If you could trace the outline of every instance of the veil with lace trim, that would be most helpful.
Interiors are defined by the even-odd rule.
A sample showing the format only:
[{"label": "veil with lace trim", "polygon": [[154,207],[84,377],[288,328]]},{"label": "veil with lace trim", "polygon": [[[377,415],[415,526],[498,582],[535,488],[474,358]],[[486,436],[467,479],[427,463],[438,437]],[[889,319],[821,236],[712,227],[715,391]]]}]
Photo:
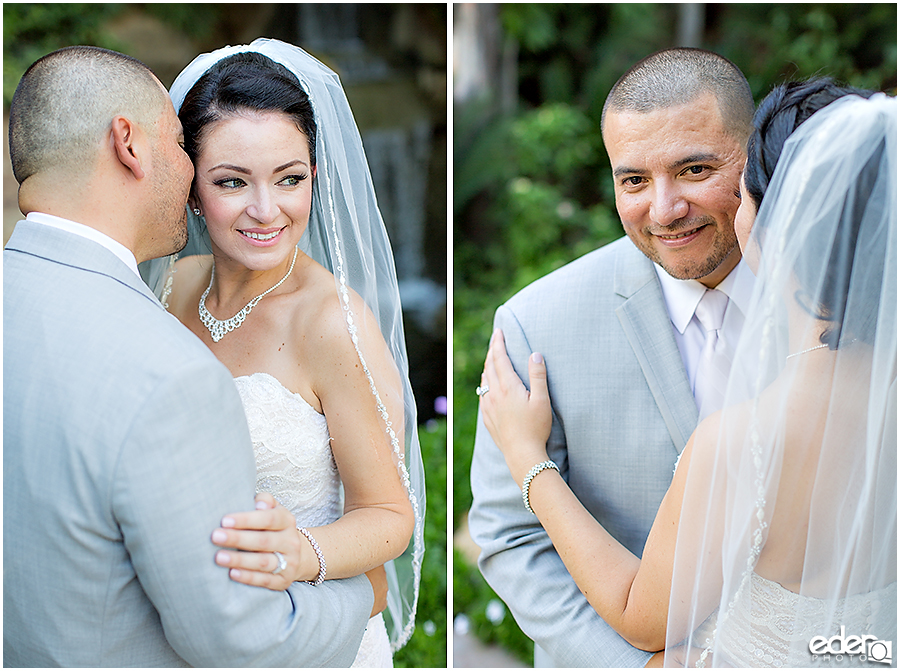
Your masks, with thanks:
[{"label": "veil with lace trim", "polygon": [[868,100],[847,95],[812,115],[787,139],[744,252],[758,278],[735,358],[723,409],[698,427],[688,475],[676,549],[667,631],[667,666],[805,666],[841,662],[861,665],[890,653],[896,640],[897,494],[896,430],[897,292],[897,151],[896,100],[879,93]]},{"label": "veil with lace trim", "polygon": [[[197,80],[218,61],[239,52],[258,52],[289,69],[296,76],[311,101],[317,126],[316,151],[317,166],[309,223],[298,247],[334,274],[335,288],[344,309],[348,335],[352,340],[372,391],[372,400],[384,422],[385,438],[392,445],[399,476],[404,484],[416,516],[412,542],[402,556],[385,565],[388,579],[388,604],[384,614],[394,652],[405,644],[413,633],[424,549],[425,481],[416,425],[416,407],[408,377],[408,365],[398,287],[391,247],[378,206],[361,138],[338,75],[300,48],[277,40],[261,38],[247,45],[225,47],[197,57],[178,76],[169,91],[176,111]],[[379,385],[367,368],[361,332],[367,321],[353,312],[351,292],[358,294],[374,316],[402,379],[404,402],[402,424],[389,415],[379,393]],[[171,286],[174,257],[153,261],[145,271],[148,283],[165,304]],[[210,252],[207,232],[193,213],[189,211],[189,243],[180,256]]]}]

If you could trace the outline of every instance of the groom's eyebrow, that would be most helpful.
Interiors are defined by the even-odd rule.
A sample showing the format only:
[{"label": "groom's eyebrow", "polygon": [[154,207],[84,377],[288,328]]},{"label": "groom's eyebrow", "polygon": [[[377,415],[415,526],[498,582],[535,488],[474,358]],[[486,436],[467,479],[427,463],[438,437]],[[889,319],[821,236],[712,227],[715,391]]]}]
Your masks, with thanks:
[{"label": "groom's eyebrow", "polygon": [[675,170],[681,167],[692,164],[708,162],[715,162],[719,160],[719,156],[717,154],[709,153],[699,153],[688,156],[669,165],[669,170]]},{"label": "groom's eyebrow", "polygon": [[[709,162],[716,162],[720,161],[720,157],[716,154],[710,153],[693,154],[678,160],[667,166],[667,170],[672,171],[676,170],[687,165]],[[642,175],[647,174],[649,170],[627,166],[621,166],[615,168],[613,172],[614,177],[618,177],[626,175]]]}]

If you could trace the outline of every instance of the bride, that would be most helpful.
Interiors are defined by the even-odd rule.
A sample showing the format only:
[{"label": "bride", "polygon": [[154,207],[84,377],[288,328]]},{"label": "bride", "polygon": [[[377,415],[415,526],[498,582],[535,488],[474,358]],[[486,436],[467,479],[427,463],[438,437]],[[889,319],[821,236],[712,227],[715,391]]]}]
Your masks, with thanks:
[{"label": "bride", "polygon": [[481,406],[485,424],[503,453],[513,477],[523,484],[524,503],[536,513],[577,584],[600,615],[635,647],[660,652],[650,663],[705,666],[803,666],[835,662],[890,661],[896,635],[896,344],[896,162],[896,100],[877,93],[868,100],[852,94],[829,104],[827,89],[812,83],[779,87],[761,104],[754,123],[734,226],[744,255],[758,279],[729,379],[724,409],[703,421],[687,443],[640,558],[627,551],[580,505],[558,472],[544,466],[551,414],[544,363],[538,353],[529,360],[530,393],[525,390],[505,354],[501,333],[495,333],[486,361]]},{"label": "bride", "polygon": [[247,46],[229,47],[197,57],[176,79],[170,93],[185,131],[185,149],[196,167],[191,197],[191,255],[153,267],[150,279],[170,311],[192,330],[232,372],[243,402],[254,445],[258,491],[271,493],[285,508],[226,516],[212,540],[222,547],[215,559],[238,581],[279,590],[300,579],[313,583],[357,575],[384,565],[389,585],[387,609],[370,620],[354,666],[391,666],[393,654],[412,634],[423,551],[424,482],[415,421],[415,406],[409,384],[398,292],[390,246],[377,205],[359,133],[337,76],[298,47],[262,38]]}]

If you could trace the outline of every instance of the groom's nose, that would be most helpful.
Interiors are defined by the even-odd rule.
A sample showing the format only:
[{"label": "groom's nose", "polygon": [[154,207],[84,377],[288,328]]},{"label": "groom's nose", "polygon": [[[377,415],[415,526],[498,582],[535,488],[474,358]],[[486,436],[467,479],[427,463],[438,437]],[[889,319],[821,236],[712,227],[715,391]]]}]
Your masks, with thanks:
[{"label": "groom's nose", "polygon": [[689,205],[678,187],[665,180],[656,180],[653,185],[650,194],[649,216],[652,221],[661,226],[667,226],[688,215]]}]

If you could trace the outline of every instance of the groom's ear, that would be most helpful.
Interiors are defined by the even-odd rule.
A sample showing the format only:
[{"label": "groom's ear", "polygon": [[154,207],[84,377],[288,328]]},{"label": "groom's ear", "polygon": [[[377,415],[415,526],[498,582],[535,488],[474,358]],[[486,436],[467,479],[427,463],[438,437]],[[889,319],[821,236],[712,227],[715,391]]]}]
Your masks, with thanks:
[{"label": "groom's ear", "polygon": [[143,134],[137,124],[123,116],[119,115],[113,118],[111,128],[111,139],[119,162],[138,179],[144,179],[145,173],[141,161],[141,152],[139,148],[139,139]]}]

